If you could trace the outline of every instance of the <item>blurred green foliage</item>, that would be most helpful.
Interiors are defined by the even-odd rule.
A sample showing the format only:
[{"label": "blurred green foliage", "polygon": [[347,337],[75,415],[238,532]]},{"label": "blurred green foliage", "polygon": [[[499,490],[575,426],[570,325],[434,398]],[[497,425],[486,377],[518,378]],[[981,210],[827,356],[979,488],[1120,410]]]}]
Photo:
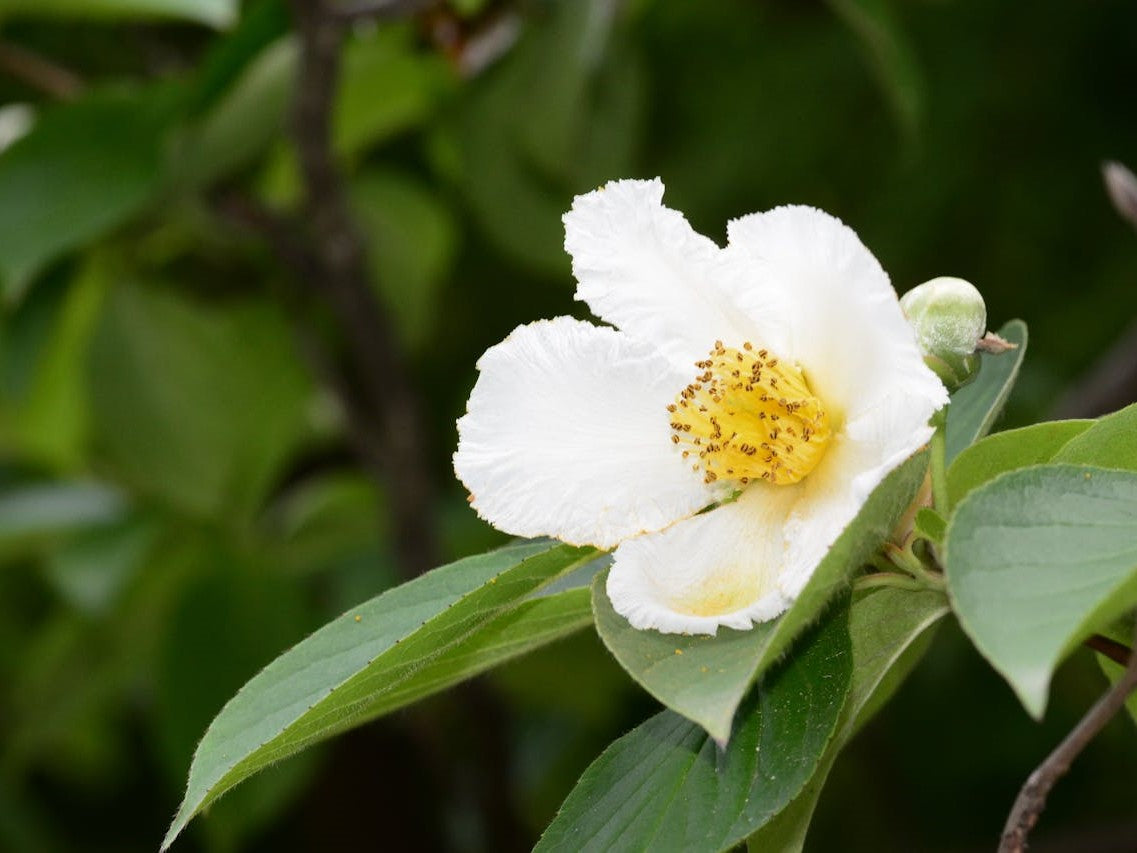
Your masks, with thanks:
[{"label": "blurred green foliage", "polygon": [[[302,189],[286,129],[299,54],[281,1],[0,0],[0,137],[33,114],[30,130],[0,152],[0,850],[154,850],[180,796],[194,743],[224,701],[258,668],[321,623],[400,578],[386,518],[401,484],[375,481],[356,457],[343,404],[310,344],[337,351],[340,330],[282,256],[227,214],[233,196],[294,212]],[[991,4],[982,0],[644,1],[461,2],[419,20],[357,25],[346,50],[332,136],[368,252],[375,293],[390,315],[424,407],[441,556],[452,559],[501,541],[468,511],[447,463],[478,355],[520,322],[582,310],[575,304],[559,219],[575,194],[613,177],[662,175],[670,204],[720,241],[728,218],[790,201],[819,205],[853,225],[902,290],[939,274],[963,275],[984,291],[994,326],[1017,314],[1029,321],[1033,340],[1008,421],[1040,417],[1137,314],[1137,240],[1110,211],[1095,171],[1101,158],[1137,161],[1132,65],[1137,8],[1123,0]],[[492,783],[533,840],[591,757],[650,713],[652,703],[629,683],[589,632],[515,664],[488,680],[508,749],[493,769],[447,695],[264,774],[222,800],[174,849],[433,849],[504,849],[478,791]],[[1031,723],[1001,681],[948,629],[898,700],[837,764],[812,836],[817,849],[989,849],[1020,781],[1104,685],[1088,654],[1064,669],[1045,725]],[[1137,753],[1122,720],[1074,769],[1045,816],[1045,831],[1089,844],[1135,837],[1130,792]],[[11,58],[11,45],[45,58],[82,84],[64,92]],[[478,59],[497,37],[505,51],[487,63]]]}]

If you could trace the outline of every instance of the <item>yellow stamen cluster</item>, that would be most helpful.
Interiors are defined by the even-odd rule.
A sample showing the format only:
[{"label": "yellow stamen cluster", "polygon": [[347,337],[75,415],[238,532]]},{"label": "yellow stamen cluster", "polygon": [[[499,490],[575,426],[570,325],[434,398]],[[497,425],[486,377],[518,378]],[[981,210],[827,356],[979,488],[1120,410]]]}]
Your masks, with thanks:
[{"label": "yellow stamen cluster", "polygon": [[684,388],[668,408],[673,443],[681,446],[683,458],[691,461],[693,470],[703,470],[705,483],[727,478],[744,485],[758,479],[782,486],[798,482],[817,466],[831,437],[829,418],[820,400],[812,394],[800,370],[748,342],[739,349],[726,347],[717,340],[707,359],[694,363],[699,372],[693,382]]}]

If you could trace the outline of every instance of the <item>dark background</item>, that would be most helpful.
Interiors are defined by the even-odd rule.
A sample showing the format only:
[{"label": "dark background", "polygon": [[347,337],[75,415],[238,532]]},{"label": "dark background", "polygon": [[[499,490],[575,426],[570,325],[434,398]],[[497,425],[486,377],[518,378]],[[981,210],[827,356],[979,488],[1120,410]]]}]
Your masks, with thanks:
[{"label": "dark background", "polygon": [[[34,116],[31,134],[0,153],[0,851],[154,851],[179,800],[193,746],[218,708],[258,668],[332,616],[423,568],[503,541],[471,514],[448,465],[477,356],[520,322],[576,312],[560,220],[575,194],[615,177],[663,177],[667,202],[720,242],[728,218],[787,202],[817,204],[853,225],[902,291],[937,274],[967,277],[985,293],[993,328],[1018,315],[1030,324],[1030,349],[1003,427],[1048,417],[1137,315],[1137,236],[1110,208],[1097,171],[1103,158],[1137,163],[1137,6],[1126,0],[865,0],[464,2],[351,27],[331,136],[366,259],[345,287],[362,286],[367,311],[345,311],[294,143],[321,137],[315,123],[287,124],[299,76],[288,8],[275,0],[247,3],[225,21],[227,1],[127,3],[197,13],[144,19],[122,10],[85,18],[60,0],[0,5],[0,136]],[[590,759],[654,709],[587,633],[309,752],[245,784],[196,821],[174,850],[515,850],[530,845]],[[813,850],[991,850],[1020,783],[1105,686],[1090,654],[1081,651],[1060,671],[1046,721],[1036,725],[951,624],[898,697],[838,762],[810,836]],[[1058,787],[1036,835],[1038,851],[1137,849],[1137,746],[1129,718],[1115,721]]]}]

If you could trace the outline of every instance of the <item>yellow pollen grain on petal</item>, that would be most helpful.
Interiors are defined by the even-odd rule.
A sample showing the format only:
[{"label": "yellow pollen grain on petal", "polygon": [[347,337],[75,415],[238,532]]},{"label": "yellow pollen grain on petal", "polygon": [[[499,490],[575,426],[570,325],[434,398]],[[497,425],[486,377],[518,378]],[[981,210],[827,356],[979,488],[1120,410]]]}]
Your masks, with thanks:
[{"label": "yellow pollen grain on petal", "polygon": [[798,483],[818,465],[832,436],[829,416],[821,400],[814,395],[800,369],[747,341],[738,349],[725,346],[717,340],[706,359],[695,362],[695,379],[678,393],[674,403],[667,407],[673,442],[682,449],[683,457],[697,456],[696,470],[702,469],[707,484],[724,478],[745,485],[759,480],[778,485]]}]

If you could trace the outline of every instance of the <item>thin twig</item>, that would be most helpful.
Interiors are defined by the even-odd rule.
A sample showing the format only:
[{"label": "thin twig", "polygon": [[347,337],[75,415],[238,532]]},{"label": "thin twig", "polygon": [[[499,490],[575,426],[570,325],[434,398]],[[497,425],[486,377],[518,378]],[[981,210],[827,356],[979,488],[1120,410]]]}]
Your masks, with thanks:
[{"label": "thin twig", "polygon": [[1051,417],[1058,419],[1075,418],[1092,418],[1120,409],[1137,399],[1137,322],[1134,322],[1097,362],[1071,384],[1070,389],[1059,401],[1051,413]]},{"label": "thin twig", "polygon": [[[1095,417],[1121,408],[1137,399],[1137,322],[1133,322],[1117,342],[1087,371],[1072,384],[1070,389],[1060,400],[1051,414],[1055,418]],[[1102,163],[1102,175],[1107,195],[1119,216],[1137,231],[1137,176],[1124,165],[1116,162]]]},{"label": "thin twig", "polygon": [[361,417],[376,424],[381,437],[378,448],[369,440],[365,446],[382,457],[377,461],[385,471],[384,483],[392,497],[395,544],[399,562],[407,575],[416,575],[436,564],[436,547],[432,521],[432,491],[426,461],[419,405],[390,321],[374,295],[363,241],[352,218],[331,145],[331,112],[339,76],[341,50],[348,26],[327,0],[291,0],[301,46],[301,57],[292,131],[306,190],[305,217],[318,270],[310,282],[324,298],[343,327],[357,373],[351,378],[359,391]]},{"label": "thin twig", "polygon": [[[296,281],[306,284],[316,281],[322,273],[319,262],[308,245],[303,231],[295,221],[265,207],[256,200],[237,193],[229,193],[216,200],[215,210],[228,222],[240,228],[250,230],[267,243],[276,257],[292,274]],[[387,476],[387,463],[378,421],[366,411],[325,346],[306,323],[297,323],[296,332],[301,350],[314,372],[330,384],[346,413],[349,440],[374,479],[382,486]],[[289,289],[284,293],[296,316],[307,319],[308,306],[303,304],[303,293]]]},{"label": "thin twig", "polygon": [[1130,655],[1127,666],[1121,677],[1096,703],[1062,742],[1028,778],[1016,800],[1006,823],[999,848],[1000,853],[1021,853],[1026,850],[1028,834],[1037,822],[1045,806],[1048,795],[1053,786],[1068,770],[1073,761],[1106,724],[1124,705],[1128,697],[1137,687],[1137,655]]},{"label": "thin twig", "polygon": [[1084,645],[1122,666],[1128,666],[1132,654],[1131,649],[1123,644],[1099,634],[1095,634],[1084,641]]},{"label": "thin twig", "polygon": [[0,70],[44,93],[55,98],[67,100],[77,97],[85,88],[82,79],[69,70],[31,50],[7,41],[0,41]]}]

